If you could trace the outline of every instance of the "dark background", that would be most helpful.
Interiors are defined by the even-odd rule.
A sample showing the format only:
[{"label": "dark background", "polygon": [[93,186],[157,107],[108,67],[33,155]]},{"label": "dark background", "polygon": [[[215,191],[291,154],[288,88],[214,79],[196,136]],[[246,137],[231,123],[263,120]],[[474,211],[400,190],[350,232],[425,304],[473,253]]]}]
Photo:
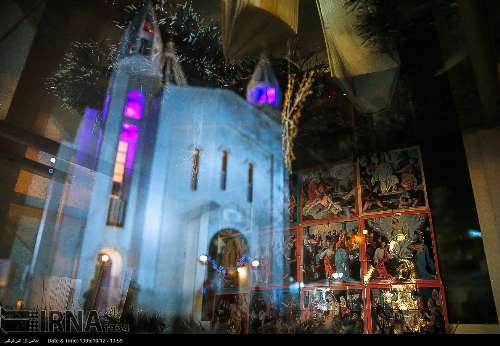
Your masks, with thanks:
[{"label": "dark background", "polygon": [[[454,101],[446,75],[435,77],[435,73],[443,64],[437,33],[430,29],[412,38],[399,49],[402,66],[402,82],[410,95],[411,102],[401,109],[403,127],[395,129],[384,123],[363,115],[355,114],[341,94],[337,94],[333,97],[327,92],[321,106],[309,105],[305,109],[296,145],[297,160],[294,169],[298,171],[320,164],[357,156],[375,150],[387,150],[416,145],[421,147],[429,200],[437,239],[440,270],[446,290],[450,323],[497,323],[486,262],[481,238],[470,238],[468,234],[469,229],[480,230]],[[96,0],[51,0],[47,4],[11,106],[7,121],[39,134],[46,135],[32,124],[42,115],[52,113],[60,120],[61,132],[59,137],[53,135],[52,140],[71,139],[77,127],[78,117],[71,116],[59,110],[57,99],[47,93],[43,81],[53,73],[74,40],[101,39],[105,36],[118,41],[120,34],[111,22],[117,10]],[[313,1],[302,1],[299,35],[304,43],[304,50],[323,44],[319,18]],[[218,0],[194,0],[193,5],[204,17],[218,20],[220,9]],[[9,181],[5,180],[2,189],[9,188]],[[6,143],[0,141],[1,150],[5,149]],[[3,197],[7,196],[6,190],[1,190]],[[29,8],[25,0],[22,5]],[[427,13],[430,19],[433,13]],[[336,87],[331,83],[332,91]]]}]

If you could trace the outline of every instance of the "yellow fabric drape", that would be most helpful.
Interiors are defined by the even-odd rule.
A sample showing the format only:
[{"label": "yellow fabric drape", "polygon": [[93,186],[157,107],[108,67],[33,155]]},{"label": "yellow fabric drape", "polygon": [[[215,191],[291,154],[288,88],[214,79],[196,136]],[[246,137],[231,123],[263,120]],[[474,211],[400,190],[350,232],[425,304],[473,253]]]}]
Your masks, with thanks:
[{"label": "yellow fabric drape", "polygon": [[343,0],[316,0],[319,14],[322,24],[323,31],[332,77],[338,80],[358,109],[369,113],[381,111],[389,105],[395,81],[396,81],[399,68],[399,62],[397,58],[375,51],[372,47],[365,45],[363,40],[357,32],[356,27],[358,20],[356,13],[345,8]]},{"label": "yellow fabric drape", "polygon": [[270,53],[286,50],[286,38],[297,33],[298,25],[299,0],[221,0],[221,22],[223,46],[226,57],[231,58],[237,58],[245,55],[258,54],[265,50]]}]

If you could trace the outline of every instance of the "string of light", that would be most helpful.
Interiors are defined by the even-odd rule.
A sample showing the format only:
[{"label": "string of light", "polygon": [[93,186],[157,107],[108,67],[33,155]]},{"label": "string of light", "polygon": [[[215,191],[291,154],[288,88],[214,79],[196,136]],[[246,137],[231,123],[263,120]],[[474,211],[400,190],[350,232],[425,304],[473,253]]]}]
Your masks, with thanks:
[{"label": "string of light", "polygon": [[235,265],[230,266],[226,268],[223,266],[218,264],[215,259],[210,256],[206,254],[199,255],[200,262],[204,264],[210,263],[210,264],[215,271],[220,274],[225,275],[230,271],[238,270],[240,268],[250,263],[251,263],[252,267],[257,268],[261,263],[256,259],[250,260],[249,256],[245,255],[238,259]]}]

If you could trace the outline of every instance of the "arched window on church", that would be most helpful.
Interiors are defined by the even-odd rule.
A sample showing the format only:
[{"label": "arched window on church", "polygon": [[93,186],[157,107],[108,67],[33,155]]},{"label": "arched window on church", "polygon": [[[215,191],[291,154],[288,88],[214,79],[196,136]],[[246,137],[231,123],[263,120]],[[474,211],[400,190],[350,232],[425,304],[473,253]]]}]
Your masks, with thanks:
[{"label": "arched window on church", "polygon": [[191,185],[191,190],[196,191],[198,186],[199,165],[200,163],[200,150],[196,148],[196,149],[193,150],[192,164]]},{"label": "arched window on church", "polygon": [[252,163],[249,163],[248,168],[247,187],[247,200],[250,204],[253,200],[253,174],[254,168]]},{"label": "arched window on church", "polygon": [[228,154],[227,150],[223,150],[222,155],[221,173],[221,177],[220,186],[221,190],[225,191],[226,190],[227,178],[227,168]]}]

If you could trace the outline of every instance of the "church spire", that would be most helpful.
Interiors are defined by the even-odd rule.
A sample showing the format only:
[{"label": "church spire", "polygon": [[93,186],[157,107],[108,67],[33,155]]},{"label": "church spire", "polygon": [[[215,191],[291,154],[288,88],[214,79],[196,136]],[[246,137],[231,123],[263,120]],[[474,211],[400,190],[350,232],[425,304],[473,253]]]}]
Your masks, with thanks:
[{"label": "church spire", "polygon": [[181,66],[178,61],[175,48],[175,44],[172,42],[167,42],[164,54],[164,76],[166,85],[172,84],[179,85],[186,85],[187,81]]},{"label": "church spire", "polygon": [[118,55],[118,61],[129,56],[140,54],[150,59],[153,66],[156,70],[161,71],[163,62],[162,56],[163,46],[161,35],[153,7],[150,1],[148,1],[132,21],[125,32],[120,43]]}]

